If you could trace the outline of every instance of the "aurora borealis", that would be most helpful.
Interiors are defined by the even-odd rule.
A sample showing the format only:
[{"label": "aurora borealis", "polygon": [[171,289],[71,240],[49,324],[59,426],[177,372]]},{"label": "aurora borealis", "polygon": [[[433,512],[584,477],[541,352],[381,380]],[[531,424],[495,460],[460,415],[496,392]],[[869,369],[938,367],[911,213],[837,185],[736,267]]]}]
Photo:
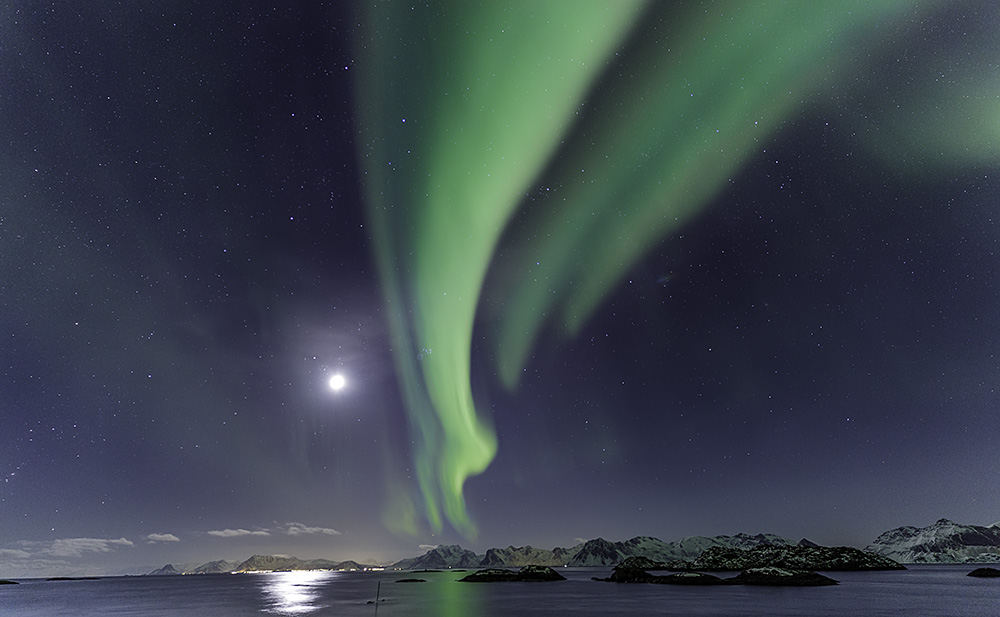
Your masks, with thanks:
[{"label": "aurora borealis", "polygon": [[0,420],[0,576],[140,572],[164,565],[266,554],[391,561],[435,545],[567,547],[581,539],[770,533],[828,544],[862,545],[889,528],[946,518],[981,525],[999,520],[996,406],[1000,256],[998,223],[1000,12],[989,2],[647,2],[235,3],[87,7],[16,2],[0,10],[0,265]]},{"label": "aurora borealis", "polygon": [[[633,2],[612,7],[602,2],[585,2],[569,14],[557,3],[518,7],[451,4],[443,15],[388,5],[369,17],[378,40],[359,43],[380,50],[366,75],[383,80],[359,90],[359,115],[368,129],[361,148],[367,169],[371,218],[376,227],[376,245],[394,331],[396,356],[415,440],[417,472],[429,521],[435,529],[441,529],[439,501],[453,526],[471,532],[461,489],[469,476],[483,471],[495,455],[495,437],[475,411],[470,382],[471,338],[481,287],[496,244],[511,215],[571,122],[571,117],[601,66],[637,13]],[[413,31],[426,43],[407,47]],[[386,41],[402,42],[400,49],[391,48]],[[401,55],[414,62],[398,62]]]},{"label": "aurora borealis", "polygon": [[515,260],[498,259],[499,280],[494,287],[496,364],[504,385],[515,388],[540,330],[550,319],[566,334],[576,334],[606,295],[659,239],[684,227],[722,188],[749,156],[820,88],[832,88],[858,54],[877,48],[878,26],[919,5],[913,2],[814,4],[746,2],[710,9],[597,1],[575,3],[572,12],[560,3],[448,4],[429,10],[387,3],[365,14],[368,29],[357,45],[371,68],[363,74],[357,105],[363,128],[361,149],[381,276],[394,330],[395,349],[416,448],[415,463],[427,515],[434,529],[441,530],[440,502],[451,524],[466,533],[471,531],[462,492],[467,477],[482,472],[496,453],[495,437],[476,412],[470,385],[473,327],[486,274],[500,236],[534,186],[559,186],[558,197],[537,199],[511,243]]}]

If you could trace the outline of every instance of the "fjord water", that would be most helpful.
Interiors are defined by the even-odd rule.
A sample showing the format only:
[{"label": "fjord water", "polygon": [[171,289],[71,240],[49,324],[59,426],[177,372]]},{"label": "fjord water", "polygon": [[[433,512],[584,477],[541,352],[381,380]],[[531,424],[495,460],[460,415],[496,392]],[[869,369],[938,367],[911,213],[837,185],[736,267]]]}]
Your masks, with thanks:
[{"label": "fjord water", "polygon": [[[569,580],[556,583],[455,583],[465,573],[449,572],[411,573],[389,572],[291,572],[260,574],[106,578],[98,580],[62,581],[24,581],[19,585],[0,586],[0,615],[7,617],[75,616],[84,617],[165,617],[182,616],[229,617],[257,615],[352,616],[374,616],[376,592],[380,594],[379,617],[584,615],[771,616],[839,615],[894,616],[996,616],[1000,610],[1000,580],[966,577],[972,566],[915,566],[906,571],[830,573],[841,582],[840,586],[807,588],[726,587],[686,587],[659,585],[626,585],[591,581],[591,576],[608,577],[609,569],[577,568],[559,569]],[[424,578],[426,583],[396,583],[400,578]]]}]

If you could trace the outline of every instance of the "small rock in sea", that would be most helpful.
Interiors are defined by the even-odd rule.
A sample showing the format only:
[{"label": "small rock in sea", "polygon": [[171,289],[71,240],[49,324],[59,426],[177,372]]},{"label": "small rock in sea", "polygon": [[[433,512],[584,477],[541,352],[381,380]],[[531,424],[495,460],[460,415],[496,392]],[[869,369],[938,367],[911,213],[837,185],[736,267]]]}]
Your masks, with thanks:
[{"label": "small rock in sea", "polygon": [[1000,570],[994,568],[986,567],[978,568],[967,574],[967,576],[975,577],[990,578],[1000,577]]},{"label": "small rock in sea", "polygon": [[592,576],[592,580],[605,582],[628,583],[664,584],[681,585],[705,585],[722,584],[724,581],[718,577],[712,575],[694,572],[683,572],[662,576],[651,575],[643,570],[634,568],[626,568],[619,566],[613,570],[612,576],[604,580]]},{"label": "small rock in sea", "polygon": [[428,582],[424,579],[414,578],[405,578],[403,579],[399,579],[394,582],[401,583],[419,583]]},{"label": "small rock in sea", "polygon": [[743,571],[737,576],[729,579],[725,579],[724,583],[731,584],[757,585],[774,586],[816,586],[837,585],[838,581],[811,571],[792,570],[773,567],[764,567],[760,568],[750,568]]},{"label": "small rock in sea", "polygon": [[0,585],[5,585],[12,584],[10,585],[16,584],[20,584],[16,581],[4,580],[0,580]]},{"label": "small rock in sea", "polygon": [[608,582],[625,583],[649,583],[656,577],[648,573],[644,570],[640,568],[635,568],[618,566],[614,568],[610,577],[606,579],[594,579]]},{"label": "small rock in sea", "polygon": [[708,574],[696,572],[680,572],[669,575],[656,577],[657,580],[651,582],[662,584],[685,585],[713,585],[722,584],[724,581],[718,577]]}]

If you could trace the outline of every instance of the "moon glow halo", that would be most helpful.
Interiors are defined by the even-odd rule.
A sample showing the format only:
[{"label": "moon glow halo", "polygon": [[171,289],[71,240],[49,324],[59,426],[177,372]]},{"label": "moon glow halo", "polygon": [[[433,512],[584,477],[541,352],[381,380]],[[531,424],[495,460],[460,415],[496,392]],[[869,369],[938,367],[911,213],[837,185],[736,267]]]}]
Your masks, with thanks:
[{"label": "moon glow halo", "polygon": [[344,376],[338,373],[331,376],[328,382],[330,388],[335,391],[339,391],[343,389],[346,385],[346,380]]}]

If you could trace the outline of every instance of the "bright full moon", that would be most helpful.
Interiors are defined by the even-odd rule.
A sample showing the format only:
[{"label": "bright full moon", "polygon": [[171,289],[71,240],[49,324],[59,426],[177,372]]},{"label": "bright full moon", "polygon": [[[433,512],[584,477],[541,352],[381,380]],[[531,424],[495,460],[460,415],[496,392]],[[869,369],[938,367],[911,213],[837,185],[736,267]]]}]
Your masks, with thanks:
[{"label": "bright full moon", "polygon": [[338,391],[344,388],[346,384],[346,380],[342,374],[336,374],[331,376],[328,383],[330,388],[335,391]]}]

